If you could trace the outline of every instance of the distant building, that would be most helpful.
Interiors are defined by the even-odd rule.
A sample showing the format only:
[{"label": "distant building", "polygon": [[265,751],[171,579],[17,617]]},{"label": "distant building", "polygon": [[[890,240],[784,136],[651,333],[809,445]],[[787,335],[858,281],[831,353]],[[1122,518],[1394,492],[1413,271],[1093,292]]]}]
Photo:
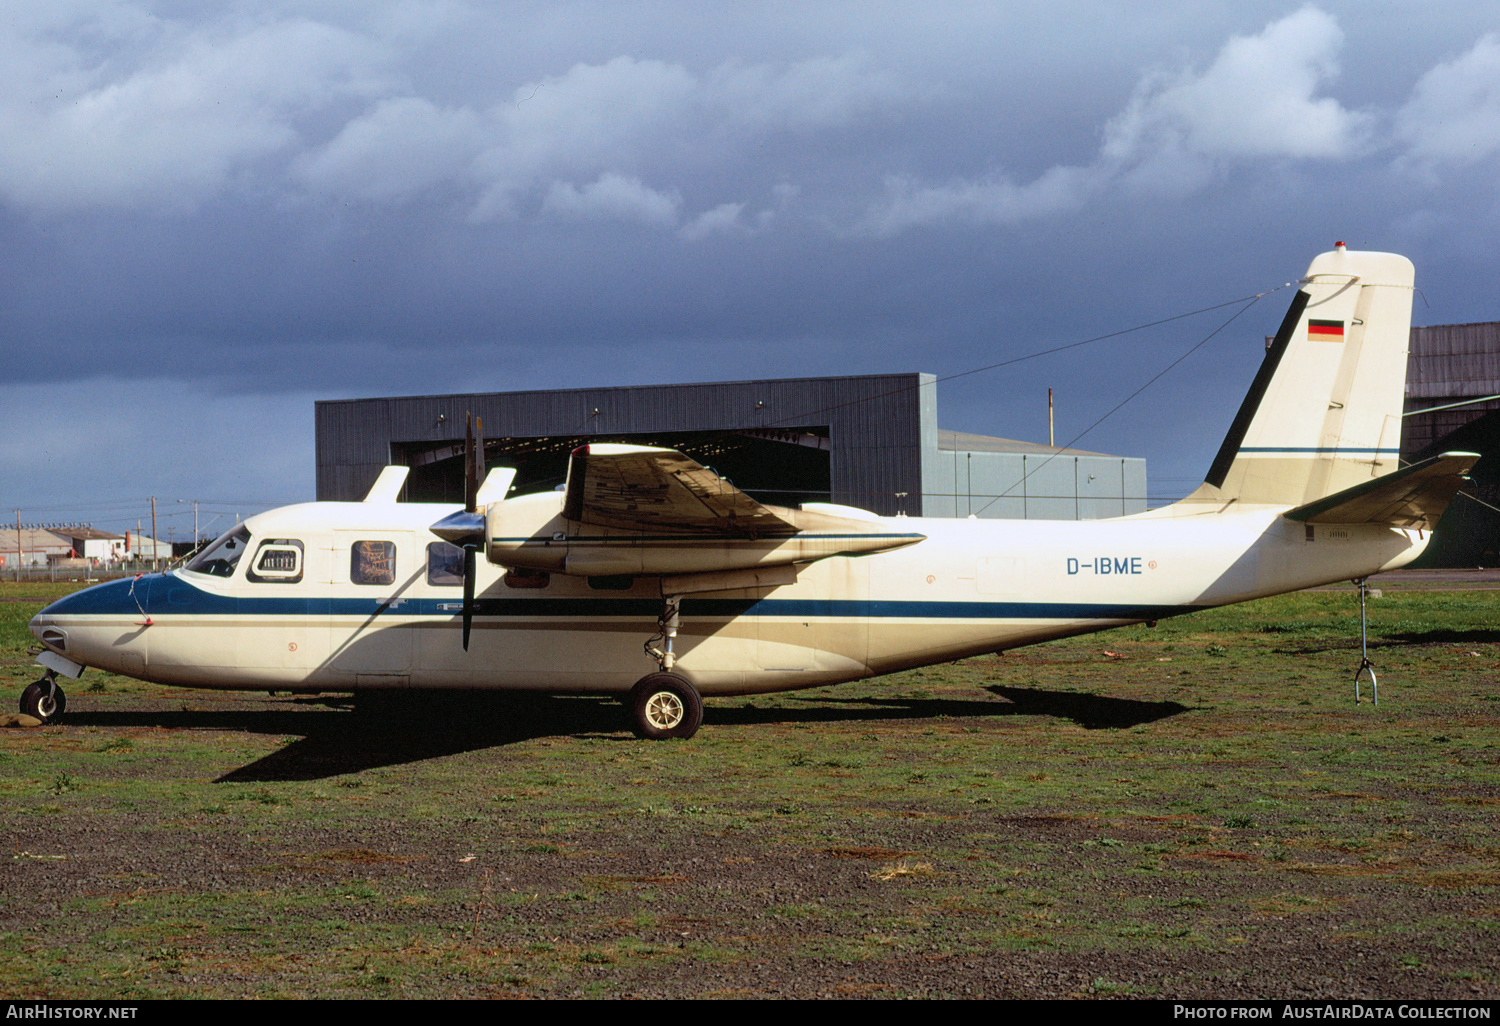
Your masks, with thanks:
[{"label": "distant building", "polygon": [[19,532],[14,528],[0,528],[0,569],[15,569],[18,560],[22,567],[30,568],[54,565],[103,565],[116,563],[125,557],[125,538],[82,524],[23,524]]},{"label": "distant building", "polygon": [[173,548],[172,544],[156,540],[139,532],[126,530],[125,539],[125,558],[131,560],[143,560],[147,561],[155,559],[167,560],[172,558]]},{"label": "distant building", "polygon": [[116,562],[124,557],[125,541],[123,536],[99,530],[87,525],[71,524],[49,527],[50,531],[69,542],[72,557],[103,562]]},{"label": "distant building", "polygon": [[13,526],[0,529],[0,569],[14,570],[18,563],[25,568],[44,567],[61,559],[68,558],[72,551],[72,542],[48,529],[32,525],[23,525],[19,531]]},{"label": "distant building", "polygon": [[923,469],[924,481],[923,510],[925,516],[1077,520],[1100,519],[1146,510],[1146,460],[945,430],[937,431],[937,453],[927,453]]}]

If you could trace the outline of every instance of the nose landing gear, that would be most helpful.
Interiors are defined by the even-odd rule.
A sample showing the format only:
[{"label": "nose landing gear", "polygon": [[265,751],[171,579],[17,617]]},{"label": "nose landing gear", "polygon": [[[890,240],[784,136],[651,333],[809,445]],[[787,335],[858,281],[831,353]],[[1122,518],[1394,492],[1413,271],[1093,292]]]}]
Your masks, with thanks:
[{"label": "nose landing gear", "polygon": [[49,670],[45,676],[25,688],[20,696],[19,711],[23,714],[32,716],[44,723],[52,723],[62,716],[66,707],[66,697],[61,687],[57,686],[55,672]]}]

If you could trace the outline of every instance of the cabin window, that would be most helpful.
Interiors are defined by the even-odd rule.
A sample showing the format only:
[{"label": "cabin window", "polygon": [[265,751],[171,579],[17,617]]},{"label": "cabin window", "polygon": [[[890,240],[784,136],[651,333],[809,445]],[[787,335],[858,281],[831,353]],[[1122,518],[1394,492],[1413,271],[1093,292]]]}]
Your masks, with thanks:
[{"label": "cabin window", "polygon": [[431,542],[427,547],[427,584],[435,586],[462,586],[464,574],[464,554],[462,548],[445,541]]},{"label": "cabin window", "polygon": [[303,567],[303,543],[294,539],[269,539],[261,543],[246,575],[249,581],[263,583],[297,583],[302,579]]},{"label": "cabin window", "polygon": [[351,582],[358,585],[388,585],[394,583],[396,567],[396,547],[394,542],[375,540],[361,540],[354,543],[351,549]]},{"label": "cabin window", "polygon": [[250,539],[249,530],[242,524],[229,530],[208,547],[192,559],[186,566],[185,570],[226,578],[231,577],[234,573],[238,562],[246,550]]}]

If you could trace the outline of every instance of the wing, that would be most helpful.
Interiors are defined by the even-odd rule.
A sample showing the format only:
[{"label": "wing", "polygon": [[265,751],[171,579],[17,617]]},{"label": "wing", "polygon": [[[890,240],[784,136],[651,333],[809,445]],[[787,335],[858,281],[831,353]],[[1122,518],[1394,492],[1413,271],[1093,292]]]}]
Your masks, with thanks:
[{"label": "wing", "polygon": [[707,468],[675,450],[616,444],[589,444],[572,452],[563,510],[564,518],[590,525],[656,533],[675,532],[713,536],[757,538],[794,535],[801,528],[793,511],[762,505]]},{"label": "wing", "polygon": [[676,450],[618,444],[589,444],[573,451],[565,494],[539,493],[490,504],[485,515],[488,560],[498,565],[589,576],[657,575],[674,579],[673,587],[687,588],[688,575],[696,581],[695,591],[747,588],[743,572],[806,563],[834,556],[875,552],[918,543],[926,537],[903,523],[853,511],[858,519],[821,508],[796,510],[760,504],[717,475]]},{"label": "wing", "polygon": [[1455,495],[1467,481],[1467,473],[1480,456],[1474,453],[1450,452],[1439,455],[1294,509],[1285,514],[1288,519],[1317,524],[1387,524],[1399,527],[1433,527]]}]

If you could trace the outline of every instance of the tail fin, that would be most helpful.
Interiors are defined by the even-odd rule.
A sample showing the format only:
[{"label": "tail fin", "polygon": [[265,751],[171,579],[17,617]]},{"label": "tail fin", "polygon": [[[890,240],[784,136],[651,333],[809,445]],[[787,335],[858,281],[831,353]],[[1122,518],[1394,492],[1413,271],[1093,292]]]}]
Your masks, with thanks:
[{"label": "tail fin", "polygon": [[1414,274],[1410,260],[1394,254],[1346,251],[1342,245],[1315,258],[1203,483],[1185,502],[1247,503],[1301,506],[1397,469]]}]

